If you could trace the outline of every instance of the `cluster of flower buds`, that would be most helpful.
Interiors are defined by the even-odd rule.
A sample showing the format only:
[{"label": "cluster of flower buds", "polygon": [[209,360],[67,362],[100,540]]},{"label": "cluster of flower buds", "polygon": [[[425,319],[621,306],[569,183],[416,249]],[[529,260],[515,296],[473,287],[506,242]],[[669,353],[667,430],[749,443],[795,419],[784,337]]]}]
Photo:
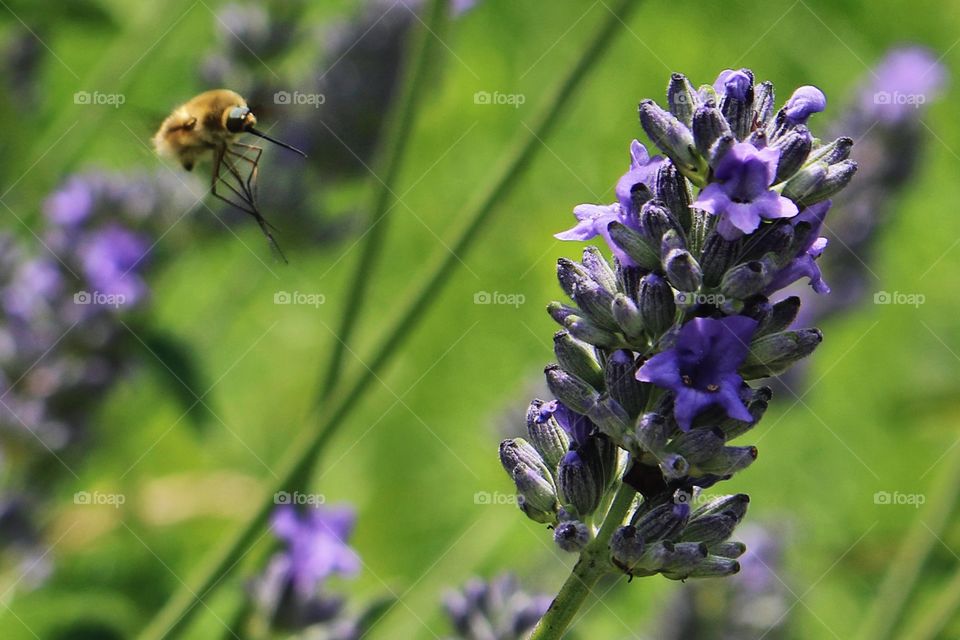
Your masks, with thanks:
[{"label": "cluster of flower buds", "polygon": [[500,458],[518,488],[521,509],[535,521],[554,525],[555,539],[564,550],[582,550],[596,535],[596,526],[620,481],[637,491],[632,515],[612,537],[611,563],[630,575],[662,574],[673,579],[734,574],[743,545],[728,540],[750,502],[746,495],[716,496],[695,509],[691,502],[700,492],[750,465],[757,457],[756,447],[730,444],[757,424],[772,397],[768,387],[751,387],[747,382],[778,375],[816,349],[822,338],[818,329],[791,329],[800,307],[798,297],[774,299],[778,291],[804,277],[818,294],[829,292],[815,261],[827,245],[819,232],[831,203],[826,199],[848,184],[857,167],[848,157],[853,142],[845,136],[825,143],[813,137],[805,122],[826,107],[825,95],[812,85],[799,88],[776,110],[772,83],[756,83],[750,70],[724,70],[714,84],[696,88],[681,74],[673,74],[667,90],[668,110],[648,100],[639,105],[640,124],[663,155],[652,157],[638,140],[631,143],[631,165],[616,185],[617,203],[575,207],[577,226],[556,236],[565,240],[604,239],[615,257],[612,266],[594,246],[586,249],[580,262],[560,258],[557,279],[572,303],[553,302],[547,311],[562,328],[554,337],[556,362],[545,369],[554,402],[533,401],[528,413],[528,438],[502,442]]},{"label": "cluster of flower buds", "polygon": [[466,583],[462,589],[449,592],[444,598],[444,608],[455,630],[456,640],[520,640],[526,637],[550,606],[551,598],[545,595],[530,595],[522,590],[515,576],[511,574],[505,574],[488,581],[473,579]]}]

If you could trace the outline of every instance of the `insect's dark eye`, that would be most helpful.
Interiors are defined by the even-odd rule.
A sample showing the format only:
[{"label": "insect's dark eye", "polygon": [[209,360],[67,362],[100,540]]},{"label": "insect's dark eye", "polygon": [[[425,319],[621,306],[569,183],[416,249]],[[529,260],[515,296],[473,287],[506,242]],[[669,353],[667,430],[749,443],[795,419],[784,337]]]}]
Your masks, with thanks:
[{"label": "insect's dark eye", "polygon": [[250,112],[250,109],[245,107],[233,107],[229,112],[225,124],[228,131],[232,133],[237,133],[243,131],[247,117]]}]

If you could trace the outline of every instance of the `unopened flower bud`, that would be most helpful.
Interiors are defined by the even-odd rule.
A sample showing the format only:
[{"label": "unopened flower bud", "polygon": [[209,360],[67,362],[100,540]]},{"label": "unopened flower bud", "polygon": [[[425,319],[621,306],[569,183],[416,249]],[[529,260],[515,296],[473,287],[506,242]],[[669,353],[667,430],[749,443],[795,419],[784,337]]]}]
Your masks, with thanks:
[{"label": "unopened flower bud", "polygon": [[554,530],[554,540],[561,550],[571,553],[578,553],[586,546],[590,539],[590,534],[586,525],[582,522],[574,520],[559,523]]},{"label": "unopened flower bud", "polygon": [[612,293],[617,292],[617,282],[616,275],[606,260],[598,249],[592,245],[586,247],[583,252],[582,259],[582,266],[589,273],[593,280]]},{"label": "unopened flower bud", "polygon": [[628,297],[622,293],[618,293],[614,297],[611,309],[613,315],[621,331],[631,340],[637,340],[642,337],[644,329],[642,317],[636,304]]},{"label": "unopened flower bud", "polygon": [[741,300],[748,298],[761,292],[771,277],[765,263],[757,259],[746,263],[738,265],[725,273],[720,284],[721,293],[726,297]]},{"label": "unopened flower bud", "polygon": [[650,100],[645,100],[639,104],[639,113],[641,125],[654,144],[664,152],[691,181],[698,185],[704,184],[706,177],[706,164],[696,150],[692,133],[685,124]]},{"label": "unopened flower bud", "polygon": [[640,562],[645,550],[645,541],[634,526],[628,525],[617,529],[612,536],[609,543],[612,559],[616,565],[629,572]]},{"label": "unopened flower bud", "polygon": [[731,559],[735,559],[741,556],[745,552],[747,547],[744,543],[737,541],[729,541],[729,540],[710,546],[710,551],[712,555]]},{"label": "unopened flower bud", "polygon": [[544,415],[542,411],[543,402],[535,399],[529,406],[527,414],[527,430],[530,444],[536,449],[549,469],[555,470],[559,462],[569,449],[570,439],[566,432],[551,414]]},{"label": "unopened flower bud", "polygon": [[690,506],[684,503],[678,504],[669,502],[655,507],[638,517],[634,516],[634,520],[630,523],[636,528],[638,534],[647,544],[664,539],[673,539],[686,525],[690,515]]},{"label": "unopened flower bud", "polygon": [[683,124],[690,125],[694,109],[700,104],[700,98],[694,87],[684,75],[679,73],[673,73],[667,91],[667,101],[670,112]]},{"label": "unopened flower bud", "polygon": [[817,329],[802,329],[775,333],[760,337],[751,343],[749,352],[741,368],[741,373],[745,379],[751,379],[771,376],[780,374],[796,362],[812,353],[822,341],[823,337],[821,332]]},{"label": "unopened flower bud", "polygon": [[828,144],[813,150],[807,160],[808,164],[815,162],[824,162],[829,165],[835,164],[849,158],[853,144],[853,139],[848,137],[840,137]]},{"label": "unopened flower bud", "polygon": [[756,338],[788,329],[796,318],[801,306],[801,299],[797,296],[791,296],[772,305],[768,314],[760,320],[755,336]]},{"label": "unopened flower bud", "polygon": [[718,139],[725,135],[734,135],[720,110],[712,102],[697,108],[693,115],[692,124],[692,131],[697,149],[704,158],[708,156],[711,148]]},{"label": "unopened flower bud", "polygon": [[622,340],[615,334],[607,330],[600,327],[586,318],[575,315],[568,315],[564,321],[563,324],[567,331],[575,338],[582,341],[599,347],[610,348],[617,348],[622,345]]},{"label": "unopened flower bud", "polygon": [[727,513],[709,515],[692,521],[685,528],[680,536],[680,540],[691,542],[700,542],[706,545],[713,545],[724,541],[731,536],[739,521],[736,517]]},{"label": "unopened flower bud", "polygon": [[561,500],[572,508],[579,518],[588,517],[598,507],[603,494],[603,488],[597,480],[597,475],[584,458],[578,452],[572,451],[566,454],[558,466],[557,479],[557,484]]},{"label": "unopened flower bud", "polygon": [[754,87],[754,101],[753,106],[756,120],[761,123],[766,123],[772,118],[775,108],[775,98],[773,85],[770,81],[766,81]]},{"label": "unopened flower bud", "polygon": [[638,307],[643,318],[645,329],[655,338],[660,336],[673,325],[676,314],[676,307],[673,290],[662,278],[654,274],[649,274],[641,279],[638,291]]},{"label": "unopened flower bud", "polygon": [[663,572],[663,575],[669,579],[678,580],[685,580],[689,578],[720,577],[736,574],[740,569],[739,563],[735,560],[714,555],[709,555],[689,570]]},{"label": "unopened flower bud", "polygon": [[604,368],[605,386],[610,395],[626,412],[630,416],[634,417],[640,414],[646,404],[647,394],[644,386],[635,378],[637,369],[633,352],[626,350],[617,350],[608,357]]},{"label": "unopened flower bud", "polygon": [[691,225],[691,216],[690,205],[692,198],[687,181],[671,162],[663,162],[659,167],[656,180],[656,190],[657,198],[667,206],[675,219],[683,229],[689,229]]},{"label": "unopened flower bud", "polygon": [[599,398],[599,393],[586,382],[566,371],[557,365],[548,365],[545,369],[545,374],[548,387],[555,397],[576,413],[587,414],[596,403]]},{"label": "unopened flower bud", "polygon": [[554,352],[561,367],[565,370],[580,378],[592,386],[602,388],[603,380],[603,371],[600,364],[597,360],[593,348],[586,343],[574,338],[566,331],[560,331],[554,334]]},{"label": "unopened flower bud", "polygon": [[706,461],[700,463],[696,466],[700,472],[726,477],[746,468],[756,460],[758,452],[755,446],[733,447],[728,447],[723,448],[717,455]]},{"label": "unopened flower bud", "polygon": [[798,126],[778,140],[774,146],[781,150],[774,183],[779,183],[789,178],[805,164],[810,153],[813,143],[813,137],[808,129],[804,126]]},{"label": "unopened flower bud", "polygon": [[661,415],[657,413],[645,413],[638,419],[635,431],[636,440],[643,449],[660,457],[663,453],[673,426]]},{"label": "unopened flower bud", "polygon": [[658,249],[654,249],[641,234],[615,221],[608,225],[609,232],[615,244],[637,265],[645,269],[650,270],[659,268],[660,260]]},{"label": "unopened flower bud", "polygon": [[644,205],[640,211],[638,223],[640,233],[648,242],[652,246],[660,246],[665,234],[672,231],[678,235],[683,232],[665,204],[658,200],[651,200]]},{"label": "unopened flower bud", "polygon": [[681,433],[671,441],[667,448],[668,452],[680,454],[690,464],[695,465],[701,461],[714,457],[722,448],[725,441],[723,432],[719,429],[699,428]]},{"label": "unopened flower bud", "polygon": [[699,264],[689,252],[683,249],[672,249],[664,256],[663,265],[668,280],[673,287],[682,292],[696,292],[702,284],[702,274]]}]

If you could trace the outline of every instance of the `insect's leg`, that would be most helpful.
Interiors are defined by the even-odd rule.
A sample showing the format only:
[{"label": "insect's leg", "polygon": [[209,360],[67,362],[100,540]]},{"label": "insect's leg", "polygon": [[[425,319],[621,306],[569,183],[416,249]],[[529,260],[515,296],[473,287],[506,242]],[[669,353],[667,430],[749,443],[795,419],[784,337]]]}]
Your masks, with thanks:
[{"label": "insect's leg", "polygon": [[[272,248],[278,256],[285,264],[290,264],[270,230],[272,226],[257,209],[255,201],[251,198],[244,196],[220,174],[221,167],[225,165],[230,169],[230,163],[224,159],[225,147],[215,151],[214,166],[211,189],[213,196],[230,205],[252,216],[257,222]],[[217,182],[221,182],[238,196],[245,203],[242,205],[217,192]],[[229,172],[240,180],[235,167]]]},{"label": "insect's leg", "polygon": [[251,163],[251,170],[247,178],[247,188],[256,198],[257,194],[258,176],[259,163],[263,150],[261,147],[244,143],[236,142],[232,145],[243,148],[253,150],[254,156],[253,158],[248,157],[245,153],[231,150],[233,154],[246,161]]}]

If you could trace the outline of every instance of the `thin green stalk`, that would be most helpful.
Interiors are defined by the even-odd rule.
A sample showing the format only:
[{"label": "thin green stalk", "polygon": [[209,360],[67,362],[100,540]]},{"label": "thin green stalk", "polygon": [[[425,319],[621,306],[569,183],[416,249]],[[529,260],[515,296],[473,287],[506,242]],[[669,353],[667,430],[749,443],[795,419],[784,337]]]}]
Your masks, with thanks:
[{"label": "thin green stalk", "polygon": [[960,497],[960,447],[955,447],[948,459],[943,461],[944,470],[932,488],[933,495],[925,510],[924,518],[916,518],[910,530],[904,539],[884,578],[879,591],[857,637],[863,640],[885,640],[891,637],[902,616],[903,609],[919,577],[923,567],[955,508]]},{"label": "thin green stalk", "polygon": [[636,491],[628,485],[621,483],[597,535],[583,550],[577,563],[531,636],[529,640],[558,640],[563,636],[573,619],[600,578],[611,570],[608,547],[610,539],[617,528],[622,525],[636,495]]},{"label": "thin green stalk", "polygon": [[[320,414],[315,428],[303,430],[288,450],[273,488],[277,491],[289,489],[292,480],[299,478],[313,466],[317,457],[344,422],[385,365],[395,354],[409,334],[436,299],[440,289],[459,264],[453,255],[461,255],[470,247],[497,204],[508,194],[519,176],[542,146],[541,142],[552,130],[560,114],[588,72],[610,45],[618,26],[627,19],[639,0],[620,0],[605,19],[590,41],[585,52],[570,70],[546,96],[532,126],[524,132],[478,200],[468,210],[468,222],[451,246],[452,250],[435,265],[434,269],[387,330],[373,352],[369,367],[362,370],[351,384],[339,386],[331,398],[340,398],[330,409]],[[268,498],[260,502],[254,513],[212,555],[196,578],[179,589],[154,618],[140,636],[142,640],[172,637],[186,625],[199,603],[221,582],[243,557],[247,548],[255,542],[273,507],[272,490]]]},{"label": "thin green stalk", "polygon": [[395,191],[397,178],[416,119],[416,113],[424,95],[429,69],[439,39],[432,34],[442,31],[442,23],[447,13],[447,1],[434,0],[428,10],[427,23],[429,27],[416,30],[416,40],[411,48],[410,65],[385,138],[386,142],[380,154],[383,162],[382,175],[378,175],[374,205],[368,222],[369,230],[361,240],[360,257],[347,290],[348,296],[331,355],[322,383],[321,401],[329,398],[340,375],[346,348],[350,342],[368,287],[387,230],[388,214],[395,204],[397,197]]},{"label": "thin green stalk", "polygon": [[931,607],[923,614],[918,622],[910,629],[908,634],[904,636],[916,640],[931,640],[944,637],[943,630],[960,608],[960,567],[958,567],[947,585],[938,590],[940,594]]}]

